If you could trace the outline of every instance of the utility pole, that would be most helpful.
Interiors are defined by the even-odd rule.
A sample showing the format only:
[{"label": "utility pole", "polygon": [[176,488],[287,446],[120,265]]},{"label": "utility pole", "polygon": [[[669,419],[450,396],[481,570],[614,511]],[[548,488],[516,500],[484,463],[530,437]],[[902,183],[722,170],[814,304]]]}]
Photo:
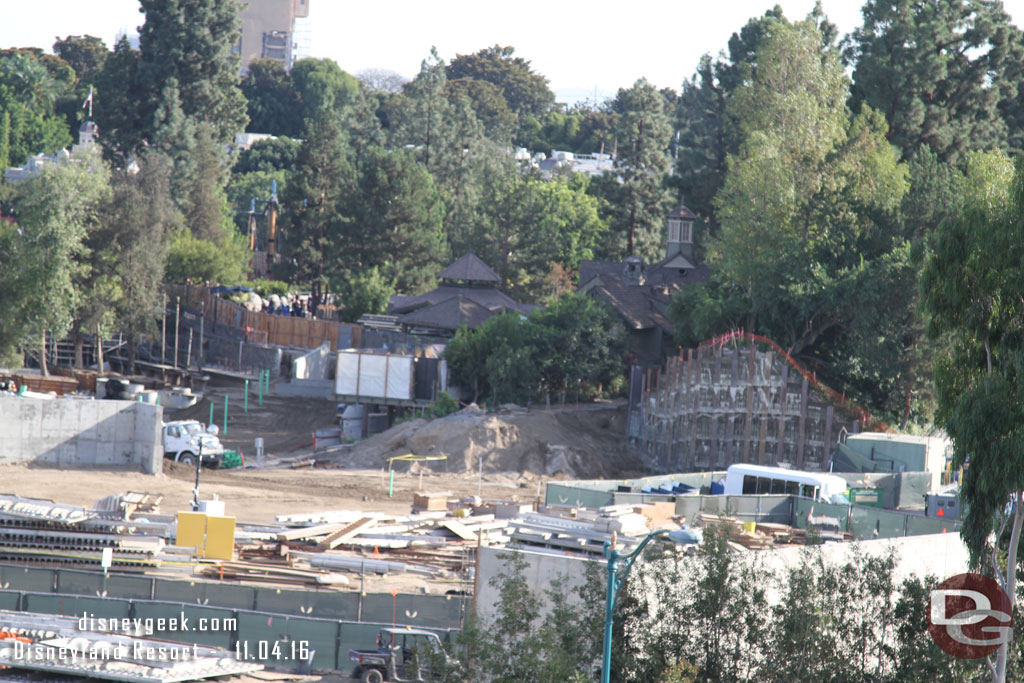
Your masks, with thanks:
[{"label": "utility pole", "polygon": [[174,360],[173,364],[176,369],[178,366],[179,351],[178,342],[180,323],[180,295],[176,299],[176,307],[174,345]]},{"label": "utility pole", "polygon": [[205,319],[205,299],[201,304],[200,328],[199,335],[199,347],[197,353],[197,369],[202,372],[203,358],[204,323]]},{"label": "utility pole", "polygon": [[161,365],[166,364],[166,335],[167,313],[166,309],[167,305],[167,296],[165,291],[163,295],[162,316],[162,334],[161,357]]}]

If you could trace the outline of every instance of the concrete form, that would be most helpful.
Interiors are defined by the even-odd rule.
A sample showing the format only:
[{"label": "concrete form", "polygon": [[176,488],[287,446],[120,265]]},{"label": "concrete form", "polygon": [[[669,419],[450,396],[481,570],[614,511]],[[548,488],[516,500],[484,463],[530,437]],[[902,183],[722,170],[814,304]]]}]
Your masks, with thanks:
[{"label": "concrete form", "polygon": [[62,467],[88,467],[117,468],[154,474],[162,471],[163,455],[161,441],[162,406],[129,401],[61,399],[48,401],[6,396],[0,396],[0,463],[31,462],[45,463]]},{"label": "concrete form", "polygon": [[775,352],[759,350],[751,344],[728,347],[702,347],[686,351],[686,357],[670,358],[655,387],[644,386],[638,401],[631,405],[630,437],[642,446],[649,468],[655,471],[697,471],[725,469],[733,463],[749,463],[813,471],[825,469],[840,430],[859,432],[860,424],[830,403],[808,380]]}]

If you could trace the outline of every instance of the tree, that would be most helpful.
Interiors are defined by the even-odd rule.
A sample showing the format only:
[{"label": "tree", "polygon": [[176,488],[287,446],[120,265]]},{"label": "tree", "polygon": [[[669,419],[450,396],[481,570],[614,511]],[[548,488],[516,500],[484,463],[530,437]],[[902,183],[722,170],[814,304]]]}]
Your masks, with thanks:
[{"label": "tree", "polygon": [[0,115],[0,167],[5,169],[10,167],[11,118],[9,111],[3,111]]},{"label": "tree", "polygon": [[189,155],[190,175],[178,179],[184,188],[178,196],[178,202],[182,209],[185,223],[198,238],[219,244],[234,232],[231,212],[224,190],[227,175],[222,150],[213,139],[214,129],[205,123],[196,128],[195,141],[185,153]]},{"label": "tree", "polygon": [[481,170],[486,156],[482,127],[465,99],[460,98],[453,102],[448,99],[445,65],[433,48],[430,56],[422,62],[420,73],[405,87],[405,94],[394,116],[389,143],[393,147],[412,146],[417,160],[427,168],[434,180],[445,206],[444,228],[447,239],[454,244],[473,229],[480,204],[483,200],[478,191]]},{"label": "tree", "polygon": [[245,267],[250,256],[244,239],[239,233],[231,233],[220,243],[199,239],[186,227],[172,232],[168,239],[168,251],[165,266],[165,278],[167,282],[182,283],[187,281],[217,283],[228,285],[241,283],[247,280]]},{"label": "tree", "polygon": [[[1020,264],[1024,256],[1024,164],[1018,160],[1014,169],[1001,154],[969,154],[962,211],[935,233],[934,252],[923,273],[921,286],[931,334],[947,341],[944,353],[939,357],[936,369],[938,404],[936,422],[944,428],[953,442],[953,467],[969,466],[964,471],[960,496],[967,506],[962,535],[971,552],[973,563],[982,565],[989,536],[997,529],[991,564],[1011,602],[1015,606],[1019,540],[1024,517],[1024,445],[1018,432],[1024,416],[1024,404],[1021,400],[1021,360],[1024,356],[1024,305],[1018,295],[1024,285]],[[1007,644],[1002,644],[993,668],[994,680],[1006,680]],[[997,561],[997,553],[1008,521],[1012,520],[1005,567]]]},{"label": "tree", "polygon": [[[0,55],[0,115],[6,114],[9,121],[7,139],[9,163],[20,165],[30,156],[41,153],[53,154],[71,143],[71,137],[63,118],[55,113],[55,104],[70,85],[74,73],[64,64],[65,70],[54,67],[52,72],[48,63],[29,51],[2,51]],[[51,60],[61,60],[50,55]]]},{"label": "tree", "polygon": [[279,137],[255,141],[250,147],[240,153],[231,170],[235,174],[243,174],[255,172],[270,172],[281,171],[290,172],[294,170],[301,147],[301,140],[284,137]]},{"label": "tree", "polygon": [[134,374],[135,349],[141,335],[155,331],[161,305],[160,298],[163,284],[169,237],[182,221],[172,199],[170,177],[172,165],[168,158],[153,151],[141,156],[138,173],[119,171],[112,176],[112,195],[109,207],[105,213],[103,235],[107,241],[103,248],[110,260],[111,273],[116,283],[116,294],[112,301],[115,322],[125,331],[128,346],[129,374]]},{"label": "tree", "polygon": [[395,282],[384,277],[377,266],[372,266],[367,271],[351,273],[348,277],[333,285],[334,290],[339,293],[344,305],[341,315],[342,319],[347,322],[356,322],[365,314],[381,314],[385,312],[391,296],[396,292]]},{"label": "tree", "polygon": [[287,254],[294,265],[292,275],[297,280],[310,283],[313,292],[318,295],[326,292],[330,274],[330,262],[335,251],[335,241],[340,239],[344,216],[341,203],[353,185],[353,172],[346,159],[344,135],[337,117],[322,109],[313,120],[307,121],[302,144],[288,191],[282,198],[282,252]]},{"label": "tree", "polygon": [[485,134],[492,141],[504,144],[510,140],[516,128],[517,122],[515,114],[509,107],[499,87],[486,81],[467,78],[447,80],[447,94],[454,102],[463,97],[468,101],[476,117],[483,126]]},{"label": "tree", "polygon": [[356,77],[361,83],[371,90],[389,94],[397,94],[402,92],[403,87],[408,80],[396,72],[384,69],[366,69],[357,74]]},{"label": "tree", "polygon": [[0,354],[10,361],[20,345],[41,344],[47,331],[60,340],[70,329],[75,311],[85,293],[78,291],[74,285],[82,267],[80,263],[87,234],[98,223],[98,212],[109,192],[108,172],[95,147],[81,151],[66,162],[45,166],[41,174],[22,183],[14,205],[16,225],[4,222],[0,234],[0,253],[5,254],[5,265],[0,276],[0,290],[5,293],[0,299]]},{"label": "tree", "polygon": [[554,95],[548,86],[548,79],[532,71],[530,61],[514,56],[515,49],[510,46],[504,47],[496,45],[469,55],[458,55],[451,62],[446,70],[447,77],[452,80],[465,78],[488,82],[500,88],[509,107],[519,115],[541,116],[554,104]]},{"label": "tree", "polygon": [[656,260],[661,250],[664,217],[667,212],[668,195],[664,183],[669,167],[669,159],[666,153],[671,135],[671,130],[663,96],[646,79],[640,79],[629,89],[620,89],[612,106],[619,116],[617,130],[618,152],[615,163],[619,184],[611,220],[611,230],[626,239],[625,254],[637,255],[648,261]]},{"label": "tree", "polygon": [[557,298],[544,309],[534,314],[530,321],[544,329],[539,337],[538,348],[541,383],[546,390],[556,392],[578,389],[584,382],[591,385],[608,385],[614,377],[624,374],[622,339],[614,339],[611,332],[614,323],[610,311],[589,296],[569,292]]},{"label": "tree", "polygon": [[444,207],[432,178],[423,165],[403,150],[386,151],[374,150],[367,154],[358,169],[356,183],[342,211],[349,218],[338,244],[335,273],[366,273],[379,266],[381,277],[401,293],[419,294],[429,289],[436,283],[435,277],[449,256],[442,225]]},{"label": "tree", "polygon": [[671,305],[680,342],[688,344],[729,329],[741,328],[768,336],[797,356],[818,366],[824,380],[851,392],[876,391],[872,404],[899,411],[909,378],[884,376],[886,372],[908,371],[915,366],[905,362],[903,332],[913,317],[913,285],[916,270],[908,241],[896,228],[899,207],[906,190],[906,170],[885,138],[885,119],[867,107],[851,117],[845,106],[846,82],[835,50],[822,57],[822,33],[812,18],[796,24],[777,22],[760,43],[748,83],[735,91],[726,108],[740,141],[739,153],[729,156],[727,175],[715,201],[720,233],[707,242],[708,260],[715,270],[710,283],[688,288]]},{"label": "tree", "polygon": [[137,81],[144,97],[141,103],[144,138],[151,140],[158,134],[151,114],[166,106],[167,84],[175,80],[182,113],[186,118],[211,125],[213,139],[220,144],[230,144],[237,133],[244,130],[247,122],[246,101],[238,85],[238,56],[232,52],[239,35],[239,11],[241,6],[238,0],[140,0],[141,10],[145,15],[145,22],[140,29],[140,61]]},{"label": "tree", "polygon": [[599,201],[586,193],[590,182],[584,177],[561,177],[546,181],[526,173],[523,168],[507,154],[490,159],[482,175],[480,190],[486,201],[480,207],[470,232],[452,241],[455,252],[473,251],[496,269],[506,289],[522,299],[538,301],[551,293],[548,278],[553,263],[568,269],[576,269],[581,259],[593,258],[608,228],[599,215]]},{"label": "tree", "polygon": [[248,70],[241,83],[241,90],[248,103],[247,111],[249,120],[247,132],[266,133],[279,136],[297,137],[302,129],[302,115],[300,96],[283,65],[279,61],[271,59],[256,59],[249,63]]},{"label": "tree", "polygon": [[53,50],[55,54],[69,64],[76,74],[77,82],[83,84],[93,84],[103,69],[110,52],[102,39],[89,35],[70,35],[62,39],[57,39],[53,46]]},{"label": "tree", "polygon": [[685,81],[675,110],[677,130],[675,172],[671,183],[681,193],[684,203],[698,215],[707,219],[713,228],[718,228],[713,201],[724,181],[727,155],[738,153],[738,139],[728,120],[726,103],[744,82],[743,73],[754,64],[758,47],[765,35],[769,34],[776,23],[785,21],[781,9],[777,6],[760,17],[751,18],[740,31],[732,35],[728,43],[728,57],[713,59],[709,54],[702,57],[693,77]]},{"label": "tree", "polygon": [[291,81],[300,101],[301,120],[308,121],[313,119],[322,111],[330,111],[339,114],[352,103],[358,91],[358,82],[353,76],[342,70],[334,60],[306,58],[298,61],[293,67],[290,74]]},{"label": "tree", "polygon": [[145,95],[145,86],[140,81],[139,73],[141,61],[139,52],[131,47],[127,37],[122,36],[105,62],[97,77],[94,95],[94,116],[103,137],[104,153],[111,158],[116,158],[125,165],[135,150],[140,149],[146,137],[149,123],[146,119],[141,103]]},{"label": "tree", "polygon": [[868,0],[863,9],[864,22],[844,43],[845,62],[854,67],[851,100],[855,108],[865,102],[885,115],[889,128],[888,139],[901,150],[904,159],[909,159],[922,143],[928,145],[943,161],[956,162],[972,149],[1006,148],[1008,133],[998,107],[1003,102],[1010,106],[1016,95],[1016,79],[1009,71],[1020,58],[1019,33],[999,3],[952,0],[919,3],[908,0]]}]

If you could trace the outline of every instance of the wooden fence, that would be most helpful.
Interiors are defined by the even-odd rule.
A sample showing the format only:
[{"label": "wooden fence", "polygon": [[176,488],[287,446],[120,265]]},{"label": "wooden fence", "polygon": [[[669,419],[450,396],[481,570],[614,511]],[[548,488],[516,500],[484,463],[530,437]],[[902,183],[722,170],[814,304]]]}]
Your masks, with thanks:
[{"label": "wooden fence", "polygon": [[337,351],[341,340],[341,348],[359,347],[361,329],[359,325],[339,322],[250,311],[243,306],[213,294],[205,287],[175,285],[167,287],[169,309],[173,309],[176,297],[180,296],[182,305],[204,310],[206,319],[244,331],[248,340],[276,345],[311,349],[320,347],[324,342],[328,342],[332,351]]}]

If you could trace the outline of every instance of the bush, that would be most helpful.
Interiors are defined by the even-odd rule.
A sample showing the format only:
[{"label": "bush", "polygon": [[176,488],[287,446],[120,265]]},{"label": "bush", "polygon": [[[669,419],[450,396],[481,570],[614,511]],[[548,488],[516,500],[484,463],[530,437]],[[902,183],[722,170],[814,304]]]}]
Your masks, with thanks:
[{"label": "bush", "polygon": [[428,406],[427,413],[430,418],[440,418],[458,412],[459,408],[458,402],[446,391],[441,391],[438,398]]}]

